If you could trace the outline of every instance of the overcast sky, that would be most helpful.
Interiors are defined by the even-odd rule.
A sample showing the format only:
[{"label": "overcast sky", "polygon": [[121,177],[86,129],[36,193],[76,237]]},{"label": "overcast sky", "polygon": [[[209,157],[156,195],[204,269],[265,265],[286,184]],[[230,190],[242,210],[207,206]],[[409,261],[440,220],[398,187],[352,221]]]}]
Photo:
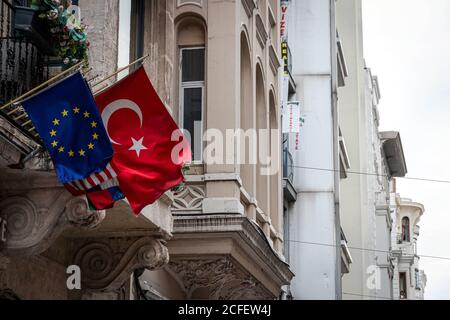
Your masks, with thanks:
[{"label": "overcast sky", "polygon": [[[372,68],[372,73],[379,76],[381,92],[381,100],[380,104],[381,130],[393,130],[400,131],[408,169],[408,176],[444,180],[450,180],[450,0],[363,0],[363,9],[365,56],[368,67]],[[398,191],[402,196],[424,204],[426,211],[420,223],[421,231],[418,242],[419,255],[426,255],[450,257],[450,184],[405,180],[400,180],[398,184]],[[450,260],[421,258],[420,267],[426,271],[428,282],[425,291],[426,299],[450,299]]]}]

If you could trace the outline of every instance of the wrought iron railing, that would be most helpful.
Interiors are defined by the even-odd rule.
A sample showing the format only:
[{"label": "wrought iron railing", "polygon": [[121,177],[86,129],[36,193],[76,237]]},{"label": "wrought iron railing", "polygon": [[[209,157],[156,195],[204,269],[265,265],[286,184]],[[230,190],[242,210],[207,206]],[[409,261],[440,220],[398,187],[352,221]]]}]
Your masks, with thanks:
[{"label": "wrought iron railing", "polygon": [[23,5],[25,1],[14,1],[14,3],[8,0],[1,0],[0,17],[0,104],[3,104],[26,92],[44,81],[48,79],[47,57],[42,55],[31,41],[19,35],[15,32],[13,23],[15,10],[15,5]]},{"label": "wrought iron railing", "polygon": [[16,32],[14,25],[16,6],[27,5],[28,0],[0,0],[0,114],[2,116],[24,133],[35,140],[38,140],[34,127],[21,107],[16,105],[12,105],[7,108],[1,108],[5,104],[29,91],[49,78],[48,57],[41,53],[33,42],[24,36]]},{"label": "wrought iron railing", "polygon": [[286,149],[284,149],[283,152],[283,178],[287,179],[292,182],[294,181],[293,158],[290,152]]}]

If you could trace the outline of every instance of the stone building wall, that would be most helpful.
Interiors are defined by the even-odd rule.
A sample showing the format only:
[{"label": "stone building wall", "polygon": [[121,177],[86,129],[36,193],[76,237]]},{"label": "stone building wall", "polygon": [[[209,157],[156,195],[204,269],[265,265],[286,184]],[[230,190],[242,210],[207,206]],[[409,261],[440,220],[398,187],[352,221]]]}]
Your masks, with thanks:
[{"label": "stone building wall", "polygon": [[119,7],[119,0],[80,0],[79,5],[81,9],[82,18],[87,27],[87,32],[88,38],[91,44],[90,49],[89,56],[90,67],[93,68],[92,75],[99,75],[98,80],[112,73],[117,69],[118,53]]}]

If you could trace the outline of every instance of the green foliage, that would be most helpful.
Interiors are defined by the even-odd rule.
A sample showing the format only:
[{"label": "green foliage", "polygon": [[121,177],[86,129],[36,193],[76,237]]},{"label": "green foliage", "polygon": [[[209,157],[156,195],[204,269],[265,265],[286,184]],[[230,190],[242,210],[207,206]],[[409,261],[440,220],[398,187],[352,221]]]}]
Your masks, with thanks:
[{"label": "green foliage", "polygon": [[54,48],[56,54],[63,62],[64,68],[68,68],[76,64],[82,60],[87,60],[90,43],[87,39],[86,31],[86,26],[80,21],[78,21],[75,15],[67,10],[71,4],[71,0],[62,1],[60,0],[30,0],[30,7],[36,10],[39,18],[44,20],[48,25],[51,35],[51,44]]},{"label": "green foliage", "polygon": [[[182,183],[172,189],[172,192],[176,194],[182,191],[185,187],[185,183],[183,181]],[[183,177],[184,175],[185,177],[187,173],[190,169],[189,165],[185,164],[184,164],[182,168]]]}]

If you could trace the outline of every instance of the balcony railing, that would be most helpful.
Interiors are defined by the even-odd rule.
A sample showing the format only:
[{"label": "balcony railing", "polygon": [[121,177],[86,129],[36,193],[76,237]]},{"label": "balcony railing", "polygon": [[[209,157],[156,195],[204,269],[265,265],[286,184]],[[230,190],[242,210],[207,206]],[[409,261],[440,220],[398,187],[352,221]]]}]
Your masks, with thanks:
[{"label": "balcony railing", "polygon": [[0,0],[0,83],[0,106],[28,91],[34,87],[48,79],[47,57],[42,55],[33,43],[24,37],[17,34],[14,28],[15,5],[23,5],[25,1],[20,1]]},{"label": "balcony railing", "polygon": [[34,140],[39,141],[36,135],[35,129],[23,109],[15,105],[2,109],[3,105],[27,92],[45,81],[49,78],[48,56],[45,55],[38,49],[33,41],[16,30],[15,24],[17,17],[18,6],[26,6],[29,1],[5,0],[0,0],[0,115],[23,133]]}]

